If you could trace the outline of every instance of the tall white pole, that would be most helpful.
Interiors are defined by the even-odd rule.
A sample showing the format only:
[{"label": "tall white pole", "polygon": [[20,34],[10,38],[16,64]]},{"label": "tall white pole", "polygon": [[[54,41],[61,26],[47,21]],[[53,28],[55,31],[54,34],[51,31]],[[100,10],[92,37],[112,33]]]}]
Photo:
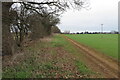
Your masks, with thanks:
[{"label": "tall white pole", "polygon": [[103,24],[101,24],[101,33],[103,33]]},{"label": "tall white pole", "polygon": [[103,38],[103,24],[101,24],[101,38]]}]

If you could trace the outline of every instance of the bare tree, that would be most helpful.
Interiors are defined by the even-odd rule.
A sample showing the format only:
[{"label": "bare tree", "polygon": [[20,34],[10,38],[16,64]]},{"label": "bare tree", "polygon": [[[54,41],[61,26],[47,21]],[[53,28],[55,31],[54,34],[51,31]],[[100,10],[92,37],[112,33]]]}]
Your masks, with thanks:
[{"label": "bare tree", "polygon": [[[51,32],[51,26],[56,25],[59,21],[59,19],[54,17],[58,16],[68,9],[72,8],[74,9],[78,9],[78,10],[84,7],[82,6],[87,3],[86,2],[82,0],[41,0],[37,0],[33,2],[5,2],[1,3],[4,5],[2,5],[3,9],[2,14],[3,14],[2,19],[3,24],[2,27],[3,27],[2,29],[3,33],[2,38],[3,36],[3,54],[10,54],[14,53],[14,38],[10,32],[10,25],[14,26],[14,29],[16,33],[16,39],[19,39],[21,44],[24,38],[25,32],[26,34],[29,30],[31,26],[33,28],[32,23],[30,27],[30,24],[31,19],[29,19],[29,15],[30,16],[33,14],[37,14],[41,17],[38,19],[37,20],[42,20],[40,24],[42,27],[40,28],[47,28],[44,30],[50,34]],[[20,8],[22,9],[17,12],[13,11],[13,13],[17,16],[10,16],[10,12],[12,14],[10,11],[11,6],[15,3],[17,3],[21,4]],[[35,23],[36,25],[38,24],[36,23]],[[20,37],[20,38],[18,37],[19,35]],[[35,21],[37,22],[39,21]],[[45,22],[42,22],[43,21]],[[16,26],[18,27],[15,27]]]},{"label": "bare tree", "polygon": [[51,30],[53,34],[54,33],[61,33],[60,29],[56,26],[52,26]]}]

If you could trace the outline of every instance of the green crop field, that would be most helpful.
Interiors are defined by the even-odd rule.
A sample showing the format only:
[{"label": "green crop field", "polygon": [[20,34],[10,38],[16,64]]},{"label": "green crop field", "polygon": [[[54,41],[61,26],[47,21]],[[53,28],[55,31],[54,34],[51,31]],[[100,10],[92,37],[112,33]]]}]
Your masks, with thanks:
[{"label": "green crop field", "polygon": [[95,49],[103,53],[104,54],[105,54],[112,57],[116,59],[118,58],[118,34],[65,34],[65,36],[69,36],[68,37],[77,41],[83,44]]}]

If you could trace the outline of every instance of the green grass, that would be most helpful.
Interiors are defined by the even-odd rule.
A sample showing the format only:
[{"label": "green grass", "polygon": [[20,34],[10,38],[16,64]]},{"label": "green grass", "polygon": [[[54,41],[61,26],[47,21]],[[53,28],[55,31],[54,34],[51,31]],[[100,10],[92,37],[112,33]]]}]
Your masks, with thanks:
[{"label": "green grass", "polygon": [[64,38],[60,35],[56,35],[56,37],[55,35],[52,42],[51,40],[51,46],[54,47],[62,47],[67,51],[71,53],[77,53],[77,51],[73,45],[72,46],[70,42],[69,42]]},{"label": "green grass", "polygon": [[81,43],[96,49],[97,50],[103,53],[116,59],[118,58],[118,34],[75,34],[77,35],[73,34],[74,35],[70,34],[66,34],[65,36],[69,36],[68,37],[77,41]]},{"label": "green grass", "polygon": [[[53,47],[63,47],[65,50],[74,55],[80,58],[82,56],[80,53],[80,51],[79,51],[67,40],[60,35],[56,35],[55,37],[54,35],[54,40],[51,42]],[[91,75],[96,73],[94,72],[90,69],[81,61],[79,60],[81,59],[77,59],[76,61],[75,59],[75,64],[78,68],[78,69],[81,73],[82,74],[90,75],[91,73]],[[80,57],[79,57],[79,56],[80,56]]]},{"label": "green grass", "polygon": [[78,66],[78,70],[82,73],[80,74],[92,74],[90,73],[95,74],[96,74],[96,73],[90,70],[84,63],[80,61],[76,61],[76,65]]}]

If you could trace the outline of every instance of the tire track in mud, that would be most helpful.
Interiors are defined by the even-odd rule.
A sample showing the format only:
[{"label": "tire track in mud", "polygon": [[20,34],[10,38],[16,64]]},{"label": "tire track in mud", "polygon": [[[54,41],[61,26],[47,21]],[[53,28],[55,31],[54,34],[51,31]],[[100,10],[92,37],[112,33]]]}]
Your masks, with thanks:
[{"label": "tire track in mud", "polygon": [[[94,69],[96,66],[97,71],[101,73],[102,73],[102,76],[103,74],[105,78],[118,78],[118,61],[116,60],[114,60],[107,56],[93,49],[78,42],[66,36],[63,36],[63,37],[73,44],[75,46],[81,50],[84,54],[86,57],[87,61],[88,61],[92,64],[94,65]],[[91,66],[92,68],[92,65]]]}]

